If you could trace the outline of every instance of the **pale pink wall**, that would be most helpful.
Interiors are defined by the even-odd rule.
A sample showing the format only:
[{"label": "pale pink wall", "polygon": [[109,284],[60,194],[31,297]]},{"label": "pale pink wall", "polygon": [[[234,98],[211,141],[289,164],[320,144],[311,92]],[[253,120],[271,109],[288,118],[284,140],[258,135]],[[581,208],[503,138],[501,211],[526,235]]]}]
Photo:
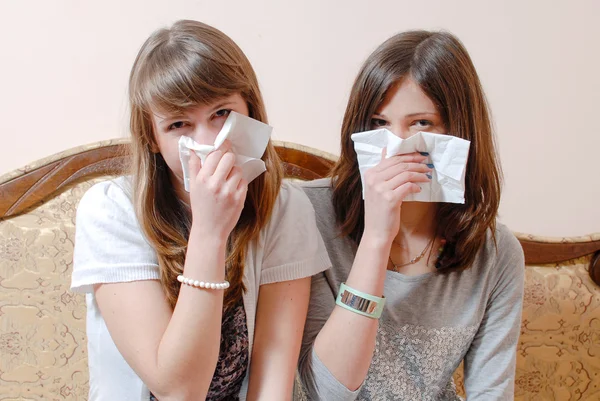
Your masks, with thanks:
[{"label": "pale pink wall", "polygon": [[363,59],[383,40],[397,31],[418,28],[451,30],[461,38],[470,51],[487,92],[495,117],[506,181],[500,218],[514,230],[547,235],[576,235],[600,231],[598,151],[600,147],[600,129],[597,120],[600,103],[599,47],[600,29],[600,2],[592,0],[567,2],[527,1],[356,1],[339,0],[263,1],[106,0],[101,2],[32,0],[0,2],[0,170],[1,174],[58,151],[83,144],[125,135],[127,122],[126,87],[129,70],[139,46],[152,30],[181,18],[197,19],[218,27],[238,42],[255,65],[267,103],[271,122],[276,128],[276,139],[292,141],[337,153],[340,123],[351,83]]}]

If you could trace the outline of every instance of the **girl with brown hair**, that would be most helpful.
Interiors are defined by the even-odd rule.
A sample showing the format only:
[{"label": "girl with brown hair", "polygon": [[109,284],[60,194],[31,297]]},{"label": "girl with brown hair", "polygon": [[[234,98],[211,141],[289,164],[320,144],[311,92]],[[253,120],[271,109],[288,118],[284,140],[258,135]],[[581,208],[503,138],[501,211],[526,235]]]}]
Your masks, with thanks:
[{"label": "girl with brown hair", "polygon": [[[501,191],[501,174],[487,103],[477,74],[465,47],[452,34],[442,32],[410,31],[393,36],[377,48],[365,62],[352,88],[342,127],[341,156],[329,178],[306,184],[305,190],[315,207],[317,222],[332,261],[332,269],[315,276],[311,290],[311,300],[300,359],[300,372],[309,400],[458,400],[452,374],[464,359],[466,393],[469,400],[507,400],[513,398],[516,347],[519,335],[524,273],[524,257],[519,243],[507,228],[496,221]],[[428,182],[435,170],[426,153],[410,153],[385,158],[385,149],[380,164],[366,171],[363,183],[351,134],[384,127],[403,140],[421,131],[455,136],[470,141],[465,180],[464,204],[403,201],[407,196],[421,191],[420,185]]]},{"label": "girl with brown hair", "polygon": [[185,190],[178,144],[183,135],[201,144],[212,144],[232,111],[266,123],[267,117],[256,77],[248,59],[232,40],[216,29],[195,21],[179,21],[170,28],[155,31],[140,49],[130,74],[129,91],[131,112],[132,156],[131,175],[93,185],[78,205],[72,289],[87,293],[87,327],[90,380],[90,400],[223,400],[290,399],[309,297],[310,276],[329,267],[327,254],[315,224],[313,208],[301,189],[282,181],[282,168],[273,146],[270,141],[262,158],[267,170],[250,183],[244,179],[229,142],[208,155],[203,162],[192,152],[189,164],[189,193]]}]

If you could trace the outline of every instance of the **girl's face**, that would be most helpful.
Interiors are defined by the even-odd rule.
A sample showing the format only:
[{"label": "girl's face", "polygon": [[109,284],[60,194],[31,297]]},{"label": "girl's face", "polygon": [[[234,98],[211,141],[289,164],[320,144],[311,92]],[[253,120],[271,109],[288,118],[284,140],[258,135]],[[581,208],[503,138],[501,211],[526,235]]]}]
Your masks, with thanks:
[{"label": "girl's face", "polygon": [[377,109],[371,120],[371,129],[386,128],[400,138],[405,139],[415,134],[420,131],[443,134],[447,133],[439,113],[433,102],[411,78],[407,77],[402,79],[391,87],[388,91],[383,101]]},{"label": "girl's face", "polygon": [[183,180],[183,173],[179,156],[179,149],[178,145],[179,139],[182,135],[190,137],[200,144],[212,145],[231,111],[248,116],[249,112],[247,103],[239,93],[222,99],[207,105],[200,105],[186,110],[183,114],[173,115],[168,115],[158,112],[153,113],[152,117],[156,142],[158,146],[158,150],[162,155],[170,169],[172,182],[178,194],[185,194]]}]

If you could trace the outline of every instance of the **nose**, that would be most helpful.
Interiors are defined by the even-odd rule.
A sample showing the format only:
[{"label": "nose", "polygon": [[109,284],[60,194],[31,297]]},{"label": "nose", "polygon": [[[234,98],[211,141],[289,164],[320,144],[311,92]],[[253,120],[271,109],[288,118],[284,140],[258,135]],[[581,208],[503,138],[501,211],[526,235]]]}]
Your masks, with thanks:
[{"label": "nose", "polygon": [[406,129],[402,127],[398,126],[393,126],[388,129],[394,134],[394,135],[402,139],[406,139],[413,135],[412,134],[409,129]]},{"label": "nose", "polygon": [[192,139],[198,143],[206,145],[213,145],[216,138],[219,132],[219,131],[216,127],[208,125],[203,124],[199,124],[194,127],[193,133],[192,131],[191,135]]}]

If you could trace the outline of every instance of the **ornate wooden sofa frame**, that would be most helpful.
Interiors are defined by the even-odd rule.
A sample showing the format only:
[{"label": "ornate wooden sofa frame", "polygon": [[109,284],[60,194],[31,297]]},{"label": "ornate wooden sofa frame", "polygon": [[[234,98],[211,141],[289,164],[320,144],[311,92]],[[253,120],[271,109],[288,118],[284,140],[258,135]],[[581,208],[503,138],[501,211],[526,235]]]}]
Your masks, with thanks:
[{"label": "ornate wooden sofa frame", "polygon": [[[86,400],[88,388],[85,325],[85,297],[69,292],[77,204],[83,193],[94,183],[119,173],[124,165],[128,145],[126,140],[112,140],[66,151],[0,177],[0,400]],[[516,233],[524,249],[527,267],[524,305],[514,399],[523,400],[583,400],[600,399],[600,243],[600,234],[573,238],[542,238]],[[287,177],[307,180],[325,176],[335,161],[335,156],[290,143],[277,142],[277,150],[283,161]],[[462,373],[459,369],[455,374],[457,385],[462,391]]]}]

